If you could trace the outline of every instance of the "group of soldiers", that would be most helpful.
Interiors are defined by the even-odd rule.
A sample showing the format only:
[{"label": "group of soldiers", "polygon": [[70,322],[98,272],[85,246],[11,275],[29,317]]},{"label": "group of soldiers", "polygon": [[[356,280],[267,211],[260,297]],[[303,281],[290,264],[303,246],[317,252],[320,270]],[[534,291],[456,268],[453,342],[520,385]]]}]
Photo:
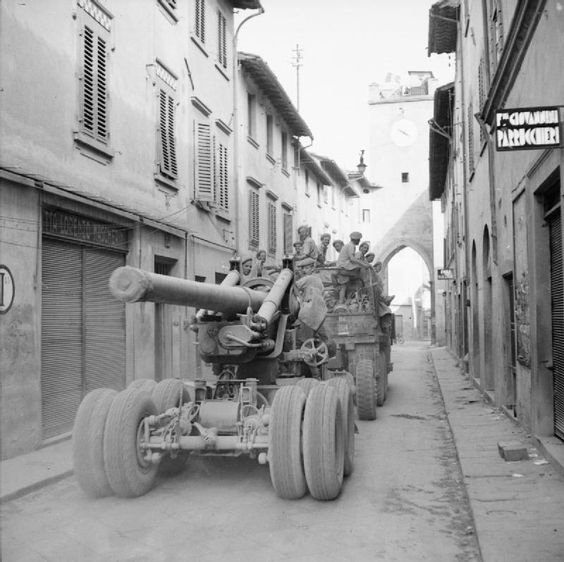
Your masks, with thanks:
[{"label": "group of soldiers", "polygon": [[[376,291],[377,299],[387,308],[393,297],[384,296],[384,284],[381,276],[382,262],[375,261],[375,254],[369,251],[370,243],[366,241],[361,243],[362,233],[355,231],[350,234],[350,240],[347,244],[337,238],[332,244],[339,256],[332,262],[327,256],[332,237],[328,232],[321,235],[319,248],[311,236],[311,227],[303,225],[298,228],[299,240],[294,243],[294,266],[297,285],[318,285],[323,292],[327,306],[331,310],[337,306],[345,306],[352,301],[362,288],[369,287]],[[280,270],[280,266],[266,264],[267,253],[260,249],[255,256],[245,256],[241,264],[241,272],[243,280],[260,277],[274,278]]]}]

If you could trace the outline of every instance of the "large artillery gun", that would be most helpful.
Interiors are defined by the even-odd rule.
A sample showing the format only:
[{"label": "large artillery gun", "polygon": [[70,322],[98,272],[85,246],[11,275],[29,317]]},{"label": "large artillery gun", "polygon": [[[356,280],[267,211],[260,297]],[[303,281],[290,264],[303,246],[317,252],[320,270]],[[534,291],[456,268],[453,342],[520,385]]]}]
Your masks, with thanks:
[{"label": "large artillery gun", "polygon": [[293,263],[286,259],[275,282],[260,278],[241,285],[236,263],[221,285],[194,282],[128,267],[118,268],[111,276],[110,289],[115,297],[125,302],[159,302],[199,308],[191,327],[196,334],[198,349],[203,360],[212,364],[216,377],[215,381],[166,379],[158,383],[147,379],[136,380],[120,393],[109,389],[97,389],[86,395],[78,411],[73,432],[75,473],[82,488],[92,496],[114,494],[124,497],[139,496],[151,490],[158,473],[181,471],[189,455],[228,456],[247,455],[269,466],[273,486],[280,497],[291,499],[302,497],[308,490],[315,499],[332,500],[340,493],[343,480],[353,469],[354,442],[353,395],[349,376],[343,371],[327,371],[328,345],[317,337],[304,339],[302,333],[308,321],[295,297]]}]

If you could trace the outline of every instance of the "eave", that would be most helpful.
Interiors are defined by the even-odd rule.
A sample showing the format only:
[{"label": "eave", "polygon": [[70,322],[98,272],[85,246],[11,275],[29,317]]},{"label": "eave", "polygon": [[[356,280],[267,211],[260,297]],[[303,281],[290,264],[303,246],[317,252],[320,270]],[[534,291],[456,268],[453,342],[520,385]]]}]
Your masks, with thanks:
[{"label": "eave", "polygon": [[247,53],[239,52],[238,57],[239,62],[244,71],[251,77],[261,91],[269,100],[284,121],[288,127],[292,135],[299,137],[303,136],[313,138],[312,132],[296,109],[275,75],[264,60],[259,56]]},{"label": "eave", "polygon": [[321,180],[322,184],[329,186],[333,184],[332,180],[327,174],[321,167],[315,157],[308,153],[306,149],[301,148],[300,154],[302,163],[316,175],[317,179]]},{"label": "eave", "polygon": [[232,4],[234,8],[239,9],[257,9],[262,8],[261,4],[259,0],[232,0]]}]

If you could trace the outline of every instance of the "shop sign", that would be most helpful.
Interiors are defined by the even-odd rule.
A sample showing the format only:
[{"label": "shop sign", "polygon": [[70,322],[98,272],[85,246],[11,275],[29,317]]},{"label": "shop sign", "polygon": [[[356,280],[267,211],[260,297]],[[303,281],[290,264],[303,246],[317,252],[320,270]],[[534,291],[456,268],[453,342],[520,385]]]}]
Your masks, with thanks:
[{"label": "shop sign", "polygon": [[561,132],[559,111],[558,107],[538,107],[536,108],[504,109],[495,111],[495,128],[496,150],[501,151],[508,151],[528,149],[557,148],[561,146]]},{"label": "shop sign", "polygon": [[454,279],[454,271],[451,269],[445,268],[441,268],[437,270],[437,278],[440,280],[450,280]]},{"label": "shop sign", "polygon": [[5,265],[0,265],[0,314],[5,313],[9,310],[13,303],[15,292],[14,280],[10,271]]}]

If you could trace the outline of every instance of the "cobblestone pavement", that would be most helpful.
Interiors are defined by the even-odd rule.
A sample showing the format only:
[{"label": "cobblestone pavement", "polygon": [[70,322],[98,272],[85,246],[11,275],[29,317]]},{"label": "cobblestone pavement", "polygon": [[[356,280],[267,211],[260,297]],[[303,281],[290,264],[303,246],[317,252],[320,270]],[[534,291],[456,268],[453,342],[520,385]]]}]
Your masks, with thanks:
[{"label": "cobblestone pavement", "polygon": [[83,495],[73,476],[2,505],[2,561],[202,561],[371,561],[481,561],[469,503],[433,366],[425,344],[394,347],[394,372],[390,374],[390,387],[386,404],[378,410],[378,420],[358,423],[354,473],[347,480],[338,500],[320,503],[308,496],[293,502],[277,498],[270,483],[268,468],[246,458],[193,459],[181,475],[158,482],[156,488],[143,497],[127,500],[114,497],[92,500]]}]

